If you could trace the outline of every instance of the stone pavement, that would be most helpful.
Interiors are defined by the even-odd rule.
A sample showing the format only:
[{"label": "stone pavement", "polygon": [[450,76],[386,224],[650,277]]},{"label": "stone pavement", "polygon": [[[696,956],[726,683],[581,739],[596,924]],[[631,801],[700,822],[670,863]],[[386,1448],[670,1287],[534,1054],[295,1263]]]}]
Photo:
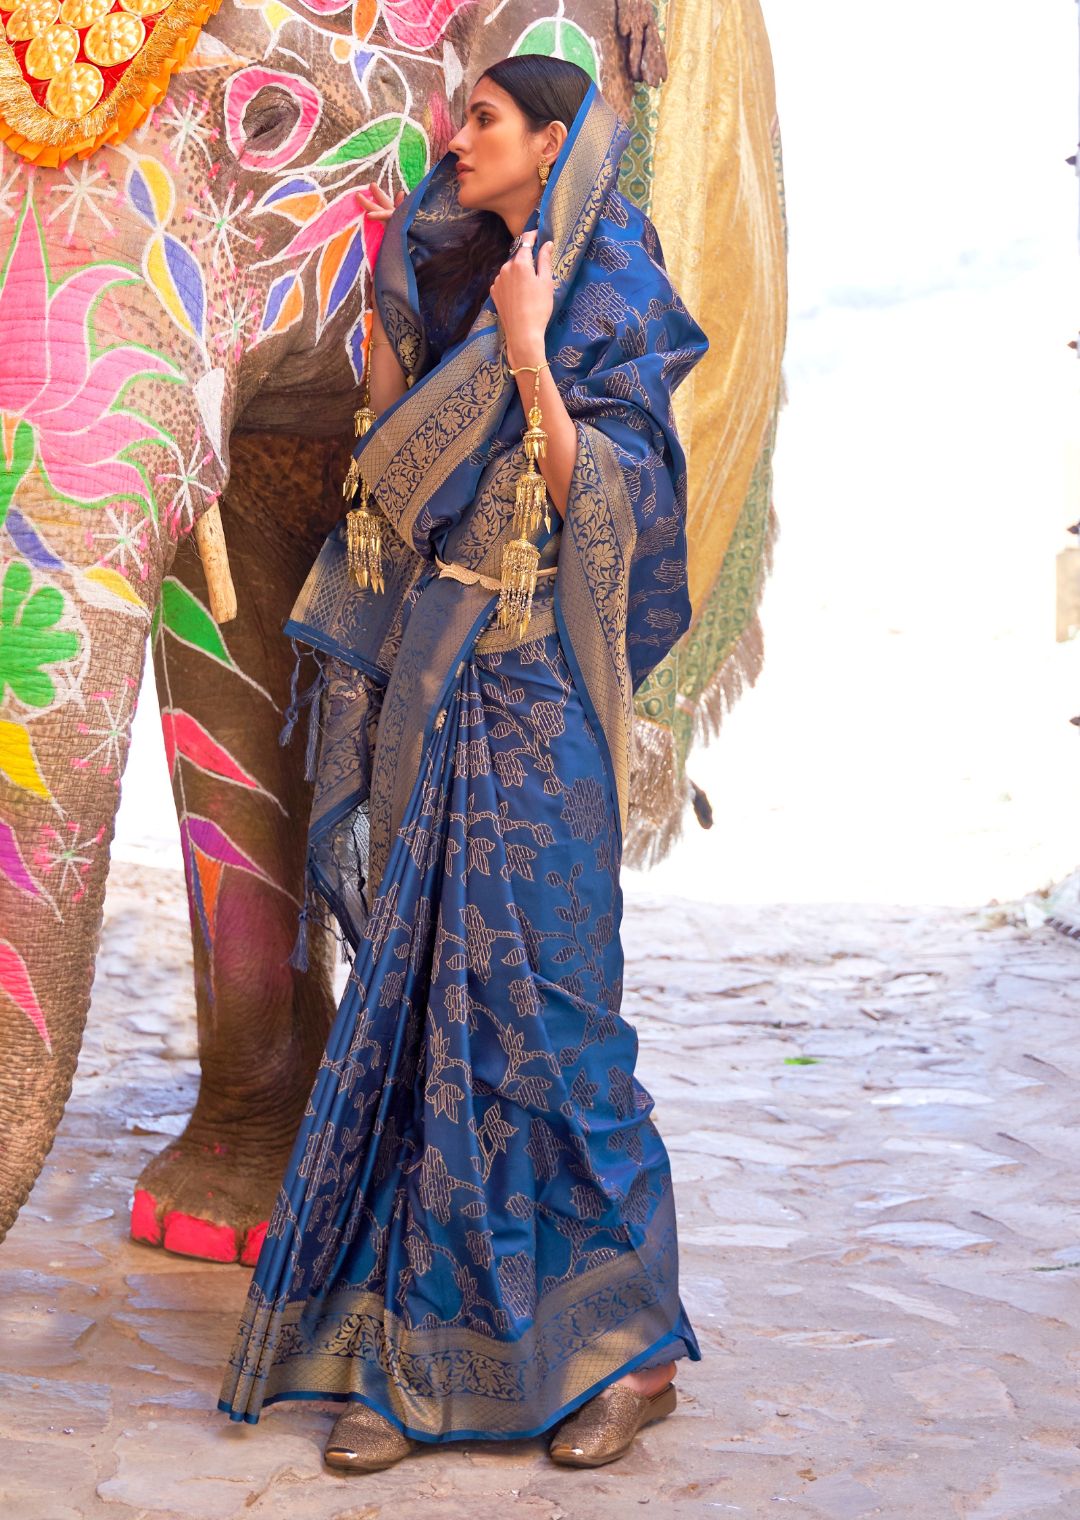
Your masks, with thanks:
[{"label": "stone pavement", "polygon": [[682,1294],[704,1350],[701,1363],[680,1363],[677,1413],[642,1432],[624,1460],[590,1473],[555,1468],[540,1440],[431,1448],[376,1476],[333,1475],[320,1465],[329,1407],[283,1402],[252,1428],[233,1425],[213,1407],[250,1272],[188,1260],[130,1242],[127,1215],[134,1180],[147,1157],[181,1128],[196,1088],[187,914],[178,874],[114,864],[91,1016],[73,1096],[45,1172],[0,1255],[0,1512],[6,1520],[392,1520],[501,1514],[529,1520],[624,1520],[628,1515],[918,1520],[1073,1520],[1080,1515],[1080,1050],[1076,1036],[1078,945],[1009,909],[706,905],[626,891],[627,1013],[641,1032],[640,1071],[672,1158],[681,1230]]}]

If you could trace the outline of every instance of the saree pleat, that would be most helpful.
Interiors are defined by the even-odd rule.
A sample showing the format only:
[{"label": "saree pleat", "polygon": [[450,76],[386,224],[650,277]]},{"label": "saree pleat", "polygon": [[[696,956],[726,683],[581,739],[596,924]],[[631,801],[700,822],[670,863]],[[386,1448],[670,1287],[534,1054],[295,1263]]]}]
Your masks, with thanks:
[{"label": "saree pleat", "polygon": [[[576,690],[556,628],[512,648],[484,650],[482,639],[458,668],[414,786],[334,1024],[259,1261],[219,1405],[235,1419],[257,1420],[260,1407],[284,1398],[360,1399],[421,1440],[535,1435],[622,1373],[651,1360],[701,1353],[678,1294],[676,1229],[668,1157],[652,1117],[652,1098],[634,1075],[638,1036],[619,1012],[623,972],[618,818],[597,739]],[[536,594],[539,625],[554,595],[550,584]]]}]

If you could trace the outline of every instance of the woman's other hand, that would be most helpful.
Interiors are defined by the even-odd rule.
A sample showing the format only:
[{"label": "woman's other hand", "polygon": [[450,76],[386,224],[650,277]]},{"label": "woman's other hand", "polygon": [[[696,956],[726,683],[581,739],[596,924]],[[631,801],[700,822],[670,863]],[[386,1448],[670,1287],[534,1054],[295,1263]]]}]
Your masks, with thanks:
[{"label": "woman's other hand", "polygon": [[387,221],[407,193],[403,190],[399,190],[393,200],[384,188],[374,183],[369,183],[364,189],[358,190],[356,194],[365,214],[374,220]]},{"label": "woman's other hand", "polygon": [[545,357],[545,333],[553,311],[554,287],[551,264],[552,244],[550,239],[541,246],[534,269],[533,248],[537,234],[532,230],[524,234],[517,252],[503,264],[489,289],[502,326],[511,365],[539,362]]}]

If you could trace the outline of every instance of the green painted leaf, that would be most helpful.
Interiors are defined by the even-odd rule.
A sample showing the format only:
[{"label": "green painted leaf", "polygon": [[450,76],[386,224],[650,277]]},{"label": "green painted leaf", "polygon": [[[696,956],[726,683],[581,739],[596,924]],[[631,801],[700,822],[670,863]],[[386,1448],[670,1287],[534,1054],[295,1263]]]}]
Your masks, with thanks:
[{"label": "green painted leaf", "polygon": [[65,610],[65,597],[59,589],[50,585],[40,586],[31,593],[32,576],[30,568],[22,559],[9,564],[0,596],[0,698],[8,686],[16,699],[31,707],[46,707],[56,697],[53,678],[41,667],[70,660],[80,648],[80,636],[74,631],[54,628]]},{"label": "green painted leaf", "polygon": [[317,161],[317,166],[331,166],[359,161],[372,156],[384,149],[397,137],[400,126],[400,117],[391,117],[371,124],[346,138]]},{"label": "green painted leaf", "polygon": [[399,150],[399,163],[402,175],[410,191],[418,185],[427,171],[428,163],[428,143],[425,135],[412,121],[406,121],[403,127]]},{"label": "green painted leaf", "polygon": [[34,434],[31,426],[26,420],[20,420],[15,430],[10,466],[0,450],[0,527],[4,522],[18,486],[33,463],[35,451]]},{"label": "green painted leaf", "polygon": [[235,665],[228,652],[216,623],[204,606],[175,578],[168,577],[163,581],[161,598],[162,616],[166,628],[178,638],[231,668]]},{"label": "green painted leaf", "polygon": [[595,47],[590,37],[575,23],[562,18],[540,20],[526,30],[514,50],[514,54],[539,54],[561,58],[576,64],[588,72],[591,78],[599,85],[599,66]]},{"label": "green painted leaf", "polygon": [[800,1056],[794,1057],[784,1058],[784,1064],[804,1065],[817,1064],[819,1059],[810,1057]]}]

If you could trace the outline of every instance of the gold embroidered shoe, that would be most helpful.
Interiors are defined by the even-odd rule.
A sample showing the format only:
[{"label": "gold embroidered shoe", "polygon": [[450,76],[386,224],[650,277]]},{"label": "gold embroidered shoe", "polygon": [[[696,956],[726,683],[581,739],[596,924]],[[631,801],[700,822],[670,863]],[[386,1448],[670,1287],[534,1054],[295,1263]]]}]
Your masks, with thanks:
[{"label": "gold embroidered shoe", "polygon": [[556,1463],[577,1467],[595,1467],[617,1459],[628,1450],[638,1430],[643,1426],[672,1412],[677,1405],[674,1382],[650,1396],[640,1394],[627,1384],[616,1382],[604,1389],[559,1426],[549,1446],[549,1454]]},{"label": "gold embroidered shoe", "polygon": [[372,1472],[390,1466],[414,1450],[420,1443],[404,1434],[397,1426],[369,1406],[357,1403],[337,1418],[324,1449],[324,1459],[327,1465],[337,1468]]}]

